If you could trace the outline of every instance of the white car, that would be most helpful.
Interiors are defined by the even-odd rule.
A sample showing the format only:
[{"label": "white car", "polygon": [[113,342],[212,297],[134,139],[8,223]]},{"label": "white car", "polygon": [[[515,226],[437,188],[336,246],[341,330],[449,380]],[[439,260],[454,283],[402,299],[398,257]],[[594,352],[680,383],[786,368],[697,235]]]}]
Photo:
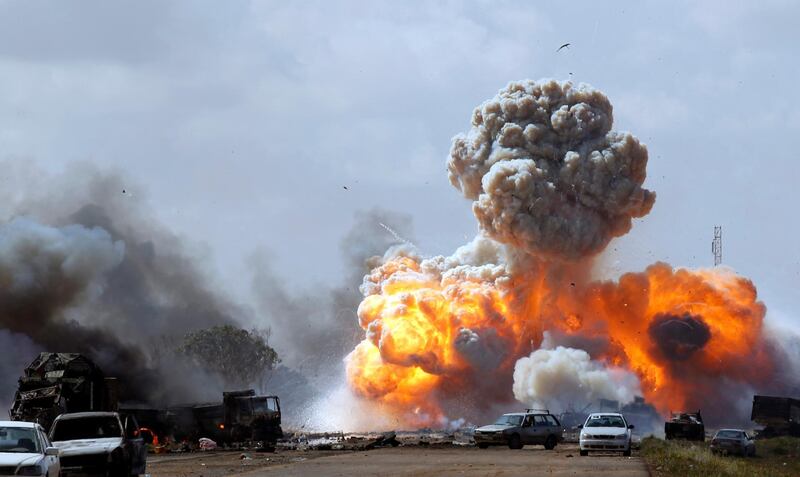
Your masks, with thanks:
[{"label": "white car", "polygon": [[62,476],[93,474],[106,475],[113,477],[123,477],[144,474],[146,469],[146,449],[138,426],[133,416],[127,416],[123,421],[117,412],[83,412],[63,414],[57,417],[51,427],[50,436],[54,444],[61,452]]},{"label": "white car", "polygon": [[0,421],[0,475],[34,476],[45,477],[56,477],[60,475],[60,462],[58,449],[52,446],[43,429],[39,424],[27,422],[5,421]]},{"label": "white car", "polygon": [[629,425],[621,413],[594,413],[589,415],[585,422],[580,428],[579,446],[581,456],[587,456],[589,451],[621,452],[626,456],[631,456],[631,446],[633,425]]}]

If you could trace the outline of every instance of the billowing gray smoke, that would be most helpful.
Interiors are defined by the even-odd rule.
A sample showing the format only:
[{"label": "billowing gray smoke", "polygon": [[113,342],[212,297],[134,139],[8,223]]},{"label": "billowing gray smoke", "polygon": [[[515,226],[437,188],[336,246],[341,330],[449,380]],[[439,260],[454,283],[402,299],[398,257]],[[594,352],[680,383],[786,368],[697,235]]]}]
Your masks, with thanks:
[{"label": "billowing gray smoke", "polygon": [[[12,164],[4,168],[18,186],[0,206],[0,328],[17,336],[24,335],[31,341],[30,355],[18,358],[28,364],[40,350],[82,352],[96,361],[106,373],[120,377],[123,398],[161,404],[170,401],[185,401],[216,398],[222,389],[220,380],[192,367],[164,349],[176,347],[178,340],[188,332],[218,324],[235,323],[242,312],[212,288],[181,240],[169,233],[156,221],[146,204],[131,197],[131,185],[117,175],[84,164],[71,167],[62,175],[51,177],[38,171]],[[10,399],[15,389],[4,386],[0,391],[0,401]],[[24,368],[20,367],[13,374],[18,377]]]},{"label": "billowing gray smoke", "polygon": [[[409,216],[389,211],[376,209],[356,213],[353,227],[340,243],[345,269],[341,285],[332,287],[328,284],[320,284],[316,289],[294,290],[288,288],[283,277],[274,272],[264,254],[251,261],[253,273],[253,290],[259,311],[271,324],[271,342],[286,366],[281,366],[272,372],[267,387],[270,393],[276,393],[293,405],[284,412],[284,423],[318,429],[321,424],[320,416],[311,417],[312,403],[318,396],[317,389],[330,389],[342,382],[342,360],[359,340],[362,334],[354,315],[362,297],[356,285],[379,258],[378,255],[391,246],[412,239],[412,224]],[[329,415],[331,410],[327,409],[323,412]]]},{"label": "billowing gray smoke", "polygon": [[78,352],[100,357],[108,373],[121,373],[136,379],[138,383],[123,390],[132,399],[145,399],[148,395],[138,392],[155,383],[146,369],[144,356],[112,335],[82,325],[70,315],[70,310],[101,295],[104,287],[103,277],[123,260],[124,246],[122,242],[114,242],[106,231],[98,228],[89,229],[80,225],[72,225],[58,228],[46,226],[25,218],[18,218],[0,226],[0,326],[9,331],[27,336],[51,352]]},{"label": "billowing gray smoke", "polygon": [[522,249],[534,255],[566,259],[575,259],[599,253],[611,239],[629,232],[632,218],[646,216],[655,201],[655,194],[641,187],[646,175],[647,149],[630,133],[612,131],[612,106],[604,94],[583,83],[576,87],[569,82],[527,80],[511,83],[493,98],[474,110],[470,132],[454,137],[448,164],[450,182],[473,202],[473,210],[483,231],[496,240]]},{"label": "billowing gray smoke", "polygon": [[342,240],[340,246],[345,261],[346,273],[337,289],[324,284],[317,289],[308,290],[304,292],[287,289],[284,279],[271,270],[268,263],[262,255],[252,262],[254,275],[253,288],[260,310],[270,320],[274,345],[285,363],[314,375],[320,374],[320,368],[332,366],[341,367],[341,360],[361,338],[361,331],[354,316],[362,297],[354,283],[359,283],[386,249],[404,239],[410,240],[412,232],[411,218],[406,215],[377,209],[356,213],[352,229]]},{"label": "billowing gray smoke", "polygon": [[706,344],[711,337],[711,332],[707,324],[699,317],[688,314],[677,316],[666,314],[662,314],[654,317],[648,328],[648,334],[656,344],[656,353],[665,359],[676,361],[683,361],[689,358]]}]

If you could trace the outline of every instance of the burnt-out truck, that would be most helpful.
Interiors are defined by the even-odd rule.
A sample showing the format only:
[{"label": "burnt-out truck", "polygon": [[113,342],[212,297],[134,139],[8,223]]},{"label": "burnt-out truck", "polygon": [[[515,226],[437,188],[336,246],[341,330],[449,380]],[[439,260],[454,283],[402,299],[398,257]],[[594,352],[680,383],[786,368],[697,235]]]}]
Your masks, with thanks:
[{"label": "burnt-out truck", "polygon": [[665,436],[667,440],[675,439],[679,439],[695,441],[705,441],[705,429],[701,413],[698,411],[693,413],[687,412],[676,412],[672,414],[669,420],[665,422]]},{"label": "burnt-out truck", "polygon": [[800,399],[785,397],[754,395],[751,414],[751,420],[765,427],[758,433],[758,437],[769,437],[783,435],[788,435],[800,437]]},{"label": "burnt-out truck", "polygon": [[118,386],[116,378],[106,377],[98,366],[85,356],[74,353],[45,353],[40,354],[24,371],[9,414],[12,420],[37,422],[48,430],[57,416],[67,413],[90,412],[119,412],[123,417],[131,415],[151,434],[183,440],[195,440],[202,437],[210,438],[221,444],[240,442],[252,442],[268,448],[274,446],[277,440],[282,437],[280,401],[278,397],[258,395],[251,389],[242,391],[224,392],[222,402],[165,407],[120,406],[117,402],[125,396],[118,396]]},{"label": "burnt-out truck", "polygon": [[9,415],[12,420],[36,422],[48,430],[56,416],[67,413],[94,411],[115,411],[117,407],[117,382],[115,378],[105,377],[100,368],[83,355],[75,353],[53,353],[43,352],[25,369],[18,382],[18,387]]},{"label": "burnt-out truck", "polygon": [[280,401],[278,397],[257,395],[253,389],[239,391],[223,392],[223,403],[213,403],[174,407],[169,410],[178,430],[191,432],[189,437],[207,437],[219,443],[246,442],[260,443],[263,447],[273,447],[282,436]]}]

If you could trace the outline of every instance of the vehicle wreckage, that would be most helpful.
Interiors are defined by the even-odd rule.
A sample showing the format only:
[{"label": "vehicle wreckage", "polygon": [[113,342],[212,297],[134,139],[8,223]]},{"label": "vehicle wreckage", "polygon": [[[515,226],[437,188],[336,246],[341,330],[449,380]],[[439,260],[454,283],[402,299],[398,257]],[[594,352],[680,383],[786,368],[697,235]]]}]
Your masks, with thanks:
[{"label": "vehicle wreckage", "polygon": [[702,417],[699,409],[696,413],[680,412],[672,413],[670,420],[665,422],[665,436],[667,440],[676,439],[681,439],[697,441],[705,441],[705,429]]},{"label": "vehicle wreckage", "polygon": [[54,353],[42,352],[25,370],[18,382],[18,386],[9,416],[14,421],[36,422],[48,430],[57,416],[66,413],[93,411],[114,411],[117,406],[117,379],[105,377],[100,368],[83,355],[72,353]]},{"label": "vehicle wreckage", "polygon": [[277,396],[258,395],[253,389],[224,392],[222,402],[210,403],[197,403],[166,407],[144,407],[120,404],[118,380],[104,375],[101,369],[87,357],[76,353],[55,353],[43,352],[24,371],[9,414],[13,421],[37,422],[48,430],[58,415],[83,412],[118,412],[124,418],[131,414],[149,434],[181,441],[195,441],[201,437],[210,438],[221,444],[248,442],[267,448],[273,447],[282,436],[280,401]]},{"label": "vehicle wreckage", "polygon": [[786,435],[800,437],[800,399],[785,397],[754,395],[751,414],[751,420],[765,427],[758,434],[759,437],[768,437]]}]

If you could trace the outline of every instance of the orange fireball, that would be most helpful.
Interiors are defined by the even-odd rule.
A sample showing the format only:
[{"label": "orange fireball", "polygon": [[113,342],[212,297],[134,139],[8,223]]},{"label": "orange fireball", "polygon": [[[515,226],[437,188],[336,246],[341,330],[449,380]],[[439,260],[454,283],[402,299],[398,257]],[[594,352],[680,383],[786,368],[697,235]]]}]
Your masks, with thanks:
[{"label": "orange fireball", "polygon": [[429,425],[449,414],[448,402],[471,397],[474,404],[485,400],[486,392],[496,401],[511,401],[510,378],[515,361],[540,346],[544,330],[558,330],[562,336],[602,337],[611,345],[591,357],[629,369],[639,377],[645,398],[664,414],[670,410],[701,407],[709,391],[708,384],[719,378],[756,385],[772,373],[772,361],[761,345],[765,306],[758,301],[754,285],[748,280],[726,270],[676,270],[664,263],[656,263],[643,272],[625,274],[616,282],[569,282],[564,264],[542,264],[505,275],[502,280],[488,280],[465,273],[449,274],[431,270],[423,261],[403,256],[389,259],[366,278],[371,287],[358,310],[359,321],[367,336],[348,357],[347,370],[350,386],[362,397],[384,403],[399,416],[425,416],[413,423]]}]

